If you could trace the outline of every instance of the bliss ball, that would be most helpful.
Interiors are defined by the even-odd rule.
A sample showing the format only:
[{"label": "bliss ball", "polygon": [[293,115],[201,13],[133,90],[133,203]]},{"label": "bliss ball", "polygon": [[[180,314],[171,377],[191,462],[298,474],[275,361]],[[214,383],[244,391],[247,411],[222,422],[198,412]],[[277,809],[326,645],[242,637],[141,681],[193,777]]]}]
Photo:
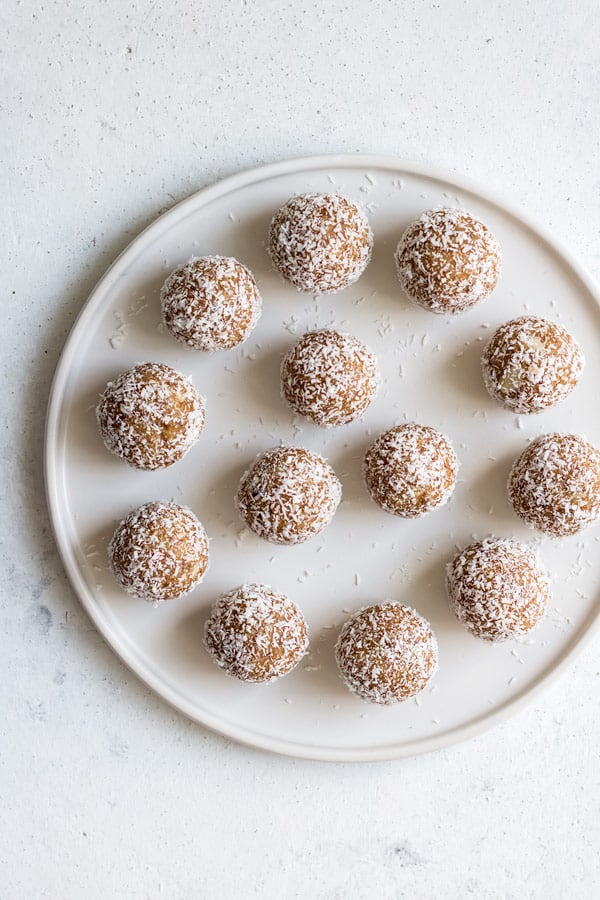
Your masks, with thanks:
[{"label": "bliss ball", "polygon": [[203,428],[205,417],[204,401],[197,392],[190,379],[166,365],[157,363],[146,363],[135,366],[108,384],[98,403],[96,414],[102,438],[107,449],[124,460],[133,467],[146,470],[154,470],[168,467],[182,458],[197,441]]},{"label": "bliss ball", "polygon": [[437,642],[429,623],[413,609],[396,603],[389,602],[362,609],[346,622],[341,631],[335,647],[335,656],[341,676],[349,690],[367,702],[388,705],[404,701],[423,690],[437,670],[438,662]]},{"label": "bliss ball", "polygon": [[489,538],[472,544],[458,554],[447,567],[446,583],[450,606],[458,619],[474,636],[492,642],[514,638],[528,633],[544,616],[550,596],[549,579],[531,548],[514,540],[494,539]]},{"label": "bliss ball", "polygon": [[197,350],[208,351],[228,350],[244,342],[256,325],[261,313],[262,303],[254,277],[247,268],[232,257],[210,256],[192,259],[174,270],[165,282],[161,290],[161,302],[163,321],[169,332],[179,341]]},{"label": "bliss ball", "polygon": [[448,208],[427,211],[408,227],[401,238],[395,255],[398,277],[402,288],[414,303],[435,313],[454,314],[463,312],[487,297],[496,285],[501,270],[501,249],[493,234],[483,223],[463,210]]},{"label": "bliss ball", "polygon": [[270,225],[268,248],[274,266],[284,278],[300,291],[326,294],[338,292],[356,281],[367,266],[372,251],[373,237],[367,217],[356,204],[344,197],[334,194],[307,193],[290,198],[275,215]]},{"label": "bliss ball", "polygon": [[228,674],[246,682],[269,682],[288,674],[300,661],[308,649],[308,630],[303,614],[292,600],[263,584],[246,584],[221,596],[214,605],[205,628],[205,645],[216,663]]},{"label": "bliss ball", "polygon": [[527,524],[549,535],[562,536],[575,534],[594,523],[600,515],[600,451],[578,435],[553,433],[539,437],[528,446],[515,461],[509,477],[508,488],[509,498],[516,514]]},{"label": "bliss ball", "polygon": [[387,512],[406,518],[419,517],[445,504],[454,490],[459,464],[449,439],[441,433],[430,427],[413,423],[394,427],[379,436],[366,453],[363,462],[363,475],[367,489],[372,499]]},{"label": "bliss ball", "polygon": [[497,329],[486,347],[482,359],[482,368],[485,385],[491,396],[506,408],[516,413],[536,413],[556,405],[568,395],[579,381],[584,365],[584,360],[580,347],[571,335],[557,323],[536,316],[523,316],[505,323]]},{"label": "bliss ball", "polygon": [[248,527],[260,537],[277,544],[296,544],[307,540],[322,531],[332,519],[341,498],[341,485],[333,470],[321,456],[302,448],[282,446],[263,452],[242,478],[237,493],[237,504],[241,517]]},{"label": "bliss ball", "polygon": [[204,528],[190,509],[171,502],[150,502],[133,511],[119,524],[110,542],[108,552],[111,569],[120,584],[128,593],[145,600],[156,602],[177,598],[190,592],[200,583],[208,567],[209,555],[208,539]]},{"label": "bliss ball", "polygon": [[294,411],[306,417],[319,426],[329,427],[349,423],[363,414],[375,396],[379,385],[379,376],[376,358],[370,349],[351,335],[331,330],[321,330],[305,334],[286,354],[281,367],[281,380],[282,394]]}]

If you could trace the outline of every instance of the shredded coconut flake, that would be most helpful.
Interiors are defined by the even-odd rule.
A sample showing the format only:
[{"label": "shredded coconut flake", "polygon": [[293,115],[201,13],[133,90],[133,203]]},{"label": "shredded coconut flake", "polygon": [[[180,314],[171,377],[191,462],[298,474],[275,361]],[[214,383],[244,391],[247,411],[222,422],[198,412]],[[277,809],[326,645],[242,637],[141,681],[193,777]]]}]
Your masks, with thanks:
[{"label": "shredded coconut flake", "polygon": [[281,446],[259,455],[256,462],[242,477],[237,495],[237,504],[241,517],[255,533],[269,541],[280,544],[296,544],[304,541],[321,532],[331,520],[341,499],[341,485],[333,470],[322,457],[302,448]]},{"label": "shredded coconut flake", "polygon": [[271,223],[269,237],[269,250],[273,263],[283,277],[299,290],[309,293],[334,293],[353,283],[360,277],[370,258],[373,238],[367,218],[355,203],[337,194],[308,193],[293,197],[277,212]]},{"label": "shredded coconut flake", "polygon": [[461,209],[443,208],[424,212],[404,233],[399,242],[395,256],[398,276],[402,287],[413,302],[436,313],[451,314],[462,312],[486,297],[494,289],[500,273],[501,251],[496,239],[484,224]]},{"label": "shredded coconut flake", "polygon": [[260,584],[246,584],[224,594],[215,603],[205,627],[205,645],[215,661],[226,673],[246,682],[270,682],[289,673],[304,657],[308,648],[308,629],[303,615],[295,603],[284,594],[275,592],[268,586]]},{"label": "shredded coconut flake", "polygon": [[335,656],[342,678],[350,690],[365,701],[380,704],[391,704],[409,699],[424,689],[437,670],[438,652],[435,637],[428,622],[413,609],[399,604],[387,603],[362,609],[346,622],[341,631],[335,647]]},{"label": "shredded coconut flake", "polygon": [[528,546],[513,540],[489,538],[470,545],[458,554],[447,567],[446,582],[450,605],[458,619],[473,635],[488,641],[499,641],[514,638],[529,632],[543,618],[550,596],[549,578],[538,562],[535,552]]},{"label": "shredded coconut flake", "polygon": [[580,347],[571,335],[561,326],[554,322],[539,317],[525,316],[509,321],[497,329],[485,349],[482,359],[482,368],[485,385],[491,396],[506,408],[517,413],[536,413],[555,405],[566,397],[577,384],[584,366],[584,359]]},{"label": "shredded coconut flake", "polygon": [[165,468],[183,457],[198,439],[204,425],[205,413],[204,403],[190,380],[165,364],[145,363],[133,368],[108,384],[98,403],[96,415],[102,437],[106,448],[136,468],[149,470]]},{"label": "shredded coconut flake", "polygon": [[337,426],[351,422],[364,413],[376,394],[380,381],[376,358],[370,349],[351,335],[335,331],[323,330],[307,333],[288,351],[281,364],[281,381],[282,395],[296,412],[308,418],[316,424],[325,427]]},{"label": "shredded coconut flake", "polygon": [[410,518],[422,515],[446,503],[454,490],[459,464],[451,444],[444,435],[427,426],[412,423],[392,428],[380,435],[366,453],[363,465],[364,480],[372,499],[389,513]]},{"label": "shredded coconut flake", "polygon": [[182,343],[202,351],[217,351],[228,350],[244,342],[257,324],[262,310],[262,301],[252,274],[248,269],[232,257],[209,256],[193,258],[173,271],[161,288],[161,304],[164,323],[173,336]]},{"label": "shredded coconut flake", "polygon": [[509,497],[515,511],[527,524],[553,536],[563,536],[577,533],[592,524],[600,515],[600,451],[578,435],[553,433],[539,437],[530,444],[516,460],[509,476],[508,489]]},{"label": "shredded coconut flake", "polygon": [[180,597],[190,592],[199,584],[207,570],[209,557],[208,539],[204,528],[190,509],[171,502],[152,502],[144,505],[128,515],[118,526],[109,544],[108,553],[111,568],[118,581],[127,592],[135,596],[155,603]]}]

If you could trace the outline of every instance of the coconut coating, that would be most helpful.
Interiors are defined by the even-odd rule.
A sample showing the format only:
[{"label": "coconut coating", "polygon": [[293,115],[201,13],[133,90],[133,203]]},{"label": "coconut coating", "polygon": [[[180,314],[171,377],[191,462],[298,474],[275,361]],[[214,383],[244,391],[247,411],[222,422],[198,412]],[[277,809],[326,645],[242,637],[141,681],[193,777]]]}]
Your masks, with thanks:
[{"label": "coconut coating", "polygon": [[529,547],[515,540],[489,538],[472,544],[458,554],[447,567],[446,584],[450,606],[459,620],[473,635],[486,641],[495,642],[515,638],[531,631],[544,616],[550,597],[550,584],[548,576],[538,562],[535,552]]},{"label": "coconut coating", "polygon": [[509,498],[516,514],[527,524],[547,534],[554,536],[565,536],[577,533],[595,522],[600,515],[600,451],[578,435],[553,433],[537,438],[522,452],[513,465],[508,482]]},{"label": "coconut coating", "polygon": [[284,594],[273,591],[270,587],[260,584],[246,584],[223,595],[215,602],[205,628],[205,645],[216,663],[228,674],[246,682],[269,682],[287,674],[295,667],[306,653],[308,646],[308,631],[304,616],[295,603]]},{"label": "coconut coating", "polygon": [[341,499],[341,485],[333,470],[322,457],[302,448],[282,446],[267,451],[259,455],[256,461],[241,479],[237,494],[237,504],[242,520],[259,536],[276,544],[296,544],[307,540],[322,531],[331,520]]},{"label": "coconut coating", "polygon": [[335,647],[335,656],[341,676],[348,689],[367,702],[387,705],[404,701],[423,690],[437,670],[438,662],[437,642],[429,623],[413,609],[397,603],[388,602],[363,609],[346,622],[341,631]]},{"label": "coconut coating", "polygon": [[206,351],[218,351],[230,349],[244,342],[257,323],[261,313],[262,303],[254,277],[247,268],[232,257],[210,256],[192,259],[174,270],[164,283],[160,294],[163,320],[167,329],[179,341],[195,349]]},{"label": "coconut coating", "polygon": [[349,423],[363,414],[375,396],[379,385],[379,376],[376,359],[371,350],[351,335],[331,330],[321,330],[304,334],[284,357],[281,368],[281,380],[282,394],[293,409],[319,426],[329,427]]},{"label": "coconut coating", "polygon": [[412,518],[421,516],[445,504],[454,490],[459,464],[449,439],[431,427],[413,423],[393,427],[379,436],[367,451],[363,463],[363,475],[367,489],[372,499],[386,511],[398,516]]},{"label": "coconut coating", "polygon": [[96,414],[102,438],[107,449],[135,468],[147,470],[161,469],[171,465],[183,457],[198,439],[203,428],[205,417],[204,400],[199,396],[190,379],[166,365],[157,363],[144,363],[133,367],[108,384],[98,403]]},{"label": "coconut coating", "polygon": [[327,294],[339,291],[356,281],[361,275],[369,261],[373,243],[373,237],[367,217],[356,204],[344,197],[334,194],[307,193],[290,198],[278,211],[270,223],[268,247],[273,264],[283,277],[300,291]]},{"label": "coconut coating", "polygon": [[566,397],[576,385],[583,371],[584,359],[580,347],[571,335],[559,324],[539,317],[523,316],[505,323],[497,329],[486,347],[482,359],[482,368],[485,385],[491,396],[506,408],[517,413],[536,413],[555,405]]},{"label": "coconut coating", "polygon": [[501,249],[493,234],[482,222],[462,209],[442,208],[425,212],[406,229],[398,244],[395,257],[399,282],[409,298],[415,303],[435,313],[454,314],[465,311],[489,295],[496,285],[501,270]]},{"label": "coconut coating", "polygon": [[146,600],[156,602],[177,598],[190,592],[200,583],[208,567],[209,555],[208,538],[202,525],[190,509],[171,502],[150,502],[133,511],[119,524],[110,542],[108,550],[110,566],[117,580],[128,593]]}]

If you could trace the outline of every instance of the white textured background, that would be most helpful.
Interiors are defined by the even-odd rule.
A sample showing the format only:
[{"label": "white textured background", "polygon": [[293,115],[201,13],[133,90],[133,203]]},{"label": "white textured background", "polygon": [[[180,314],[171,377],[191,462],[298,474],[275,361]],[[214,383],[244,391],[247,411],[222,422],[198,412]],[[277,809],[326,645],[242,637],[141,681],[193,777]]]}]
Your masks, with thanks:
[{"label": "white textured background", "polygon": [[510,197],[555,231],[600,276],[600,34],[598,0],[441,0],[437,2],[260,2],[233,0],[126,2],[119,0],[4,0],[0,8],[0,145],[1,151],[0,256],[3,291],[0,527],[2,578],[0,608],[0,896],[2,900],[144,898],[376,898],[478,898],[596,898],[600,890],[599,640],[544,698],[505,725],[468,744],[417,760],[373,765],[327,765],[280,759],[228,743],[176,715],[129,674],[95,633],[66,582],[49,533],[41,469],[43,424],[50,380],[69,328],[91,287],[120,250],[159,212],[216,178],[265,161],[324,152],[371,151],[431,162],[469,174]]}]

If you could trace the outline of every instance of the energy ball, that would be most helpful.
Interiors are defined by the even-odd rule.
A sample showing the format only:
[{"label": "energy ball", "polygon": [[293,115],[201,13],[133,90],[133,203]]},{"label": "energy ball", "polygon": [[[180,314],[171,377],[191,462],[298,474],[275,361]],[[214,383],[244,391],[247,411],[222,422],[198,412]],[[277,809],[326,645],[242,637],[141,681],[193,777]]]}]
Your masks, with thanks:
[{"label": "energy ball", "polygon": [[555,405],[566,397],[577,384],[584,366],[584,360],[580,347],[571,335],[557,323],[536,316],[523,316],[505,323],[496,330],[485,350],[482,359],[482,368],[485,385],[491,396],[506,408],[517,413],[536,413]]},{"label": "energy ball", "polygon": [[102,438],[107,449],[124,460],[133,467],[145,470],[154,470],[168,467],[182,458],[197,441],[203,428],[205,417],[204,400],[199,396],[190,379],[166,365],[157,363],[146,363],[135,366],[108,384],[98,403],[96,414]]},{"label": "energy ball", "polygon": [[277,544],[296,544],[307,540],[322,531],[333,517],[341,498],[341,485],[333,470],[322,457],[302,448],[282,446],[267,451],[258,456],[257,460],[241,479],[237,494],[237,504],[241,517],[249,528],[262,538]]},{"label": "energy ball", "polygon": [[581,437],[573,434],[554,433],[538,437],[522,452],[513,465],[508,482],[509,499],[517,515],[527,524],[549,535],[562,536],[575,534],[594,523],[600,515],[600,451]]},{"label": "energy ball", "polygon": [[438,662],[437,642],[429,623],[413,609],[400,604],[389,602],[362,609],[347,621],[341,631],[335,647],[335,656],[341,676],[349,690],[367,702],[387,705],[404,701],[423,690],[437,670]]},{"label": "energy ball", "polygon": [[447,567],[446,584],[450,606],[459,620],[473,635],[486,641],[495,642],[518,637],[529,632],[543,618],[550,596],[549,579],[531,548],[514,540],[489,538],[472,544],[457,555]]},{"label": "energy ball", "polygon": [[208,351],[228,350],[244,342],[256,325],[262,311],[262,302],[253,274],[233,257],[209,256],[192,259],[174,270],[165,282],[161,290],[161,302],[163,321],[169,332],[179,341],[197,350]]},{"label": "energy ball", "polygon": [[108,550],[110,566],[117,580],[128,593],[145,600],[157,602],[178,598],[190,592],[200,583],[208,567],[209,555],[208,539],[204,528],[190,509],[171,502],[150,502],[133,511],[119,524],[110,542]]},{"label": "energy ball", "polygon": [[371,350],[351,335],[331,330],[321,330],[305,334],[289,351],[282,362],[281,371],[282,394],[295,412],[308,418],[317,425],[327,427],[349,423],[363,414],[375,396],[379,385],[379,377],[376,358]]},{"label": "energy ball", "polygon": [[462,209],[442,208],[425,212],[406,229],[398,244],[395,257],[399,282],[409,298],[418,305],[438,314],[455,314],[463,312],[488,296],[496,285],[501,270],[501,249],[493,234],[482,222]]},{"label": "energy ball", "polygon": [[412,518],[419,517],[445,504],[454,490],[459,464],[451,444],[447,437],[430,427],[413,423],[394,427],[379,436],[366,453],[363,463],[363,475],[367,489],[373,500],[387,512],[401,517]]},{"label": "energy ball", "polygon": [[372,251],[373,237],[367,217],[356,204],[344,197],[334,194],[307,193],[290,198],[275,215],[270,224],[268,248],[274,266],[284,278],[300,291],[326,294],[338,292],[356,281],[367,266]]},{"label": "energy ball", "polygon": [[274,591],[268,586],[260,584],[246,584],[221,596],[214,605],[205,628],[205,645],[216,663],[228,674],[246,682],[263,683],[272,681],[289,673],[301,660],[308,648],[308,631],[304,616],[294,602],[285,595]]}]

